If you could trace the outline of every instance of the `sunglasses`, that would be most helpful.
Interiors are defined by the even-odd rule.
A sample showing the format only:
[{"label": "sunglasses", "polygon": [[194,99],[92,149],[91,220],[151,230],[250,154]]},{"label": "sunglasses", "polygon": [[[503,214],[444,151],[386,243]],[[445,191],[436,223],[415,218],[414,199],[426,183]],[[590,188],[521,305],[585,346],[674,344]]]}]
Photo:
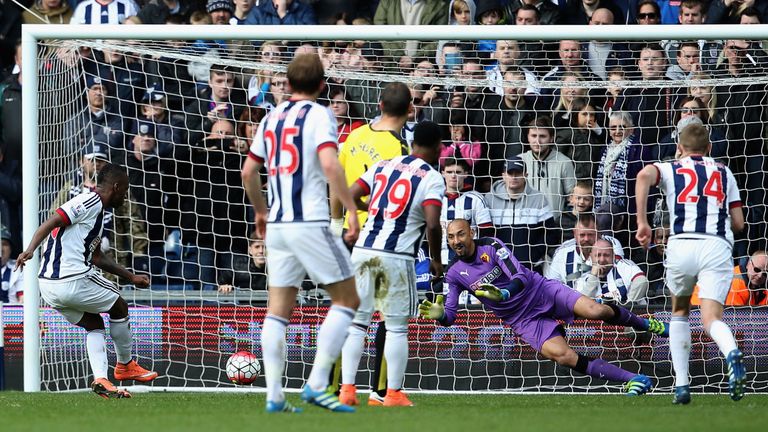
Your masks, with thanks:
[{"label": "sunglasses", "polygon": [[639,13],[638,15],[638,19],[642,20],[643,19],[656,19],[657,17],[658,16],[654,13]]},{"label": "sunglasses", "polygon": [[753,263],[753,269],[757,274],[762,275],[766,275],[766,272],[768,272],[768,269],[764,268],[760,268],[756,266],[755,267]]}]

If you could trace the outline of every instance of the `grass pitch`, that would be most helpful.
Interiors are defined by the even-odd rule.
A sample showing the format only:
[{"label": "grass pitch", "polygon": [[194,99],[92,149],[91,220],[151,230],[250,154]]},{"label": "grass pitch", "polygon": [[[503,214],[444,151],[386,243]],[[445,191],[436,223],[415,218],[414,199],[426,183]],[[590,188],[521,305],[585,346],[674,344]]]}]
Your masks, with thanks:
[{"label": "grass pitch", "polygon": [[264,412],[265,396],[261,394],[235,394],[165,393],[135,394],[133,399],[105,400],[89,393],[66,394],[5,392],[0,394],[0,431],[103,431],[107,430],[236,432],[241,431],[311,432],[318,431],[354,432],[447,431],[476,432],[505,431],[553,431],[564,432],[587,431],[672,431],[676,432],[697,431],[752,431],[765,430],[765,411],[768,404],[768,395],[747,394],[741,402],[734,403],[725,395],[696,395],[689,406],[672,406],[670,394],[631,398],[621,395],[410,395],[417,407],[396,409],[361,406],[356,414],[335,414],[299,402],[297,394],[289,394],[288,399],[307,409],[301,414],[268,414]]}]

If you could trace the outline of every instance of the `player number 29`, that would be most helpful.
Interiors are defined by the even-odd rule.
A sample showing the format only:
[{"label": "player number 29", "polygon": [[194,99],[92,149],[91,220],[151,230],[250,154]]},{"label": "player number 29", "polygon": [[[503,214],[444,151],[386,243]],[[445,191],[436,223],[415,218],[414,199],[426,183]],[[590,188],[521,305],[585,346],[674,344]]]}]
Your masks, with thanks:
[{"label": "player number 29", "polygon": [[[698,202],[699,196],[694,192],[697,188],[699,179],[695,171],[690,168],[678,168],[675,173],[685,177],[685,188],[677,195],[677,204],[694,204]],[[708,179],[703,189],[703,196],[715,198],[718,206],[721,206],[725,200],[725,195],[723,189],[722,177],[720,171],[714,171]]]},{"label": "player number 29", "polygon": [[[280,143],[279,144],[279,149],[277,139],[273,130],[265,130],[264,137],[270,150],[268,168],[270,177],[277,174],[286,175],[292,175],[297,171],[299,164],[299,154],[298,149],[294,144],[292,139],[298,135],[298,128],[294,127],[287,127],[282,130]],[[280,162],[281,166],[275,166],[275,160],[277,152],[281,153]],[[289,158],[286,165],[286,159],[283,153],[287,153]]]},{"label": "player number 29", "polygon": [[402,215],[410,200],[412,186],[409,180],[401,178],[397,180],[388,187],[388,178],[382,174],[377,174],[374,179],[375,183],[375,191],[369,207],[369,215],[373,217],[377,215],[380,209],[380,201],[385,192],[388,204],[384,210],[384,218],[389,219],[395,219]]}]

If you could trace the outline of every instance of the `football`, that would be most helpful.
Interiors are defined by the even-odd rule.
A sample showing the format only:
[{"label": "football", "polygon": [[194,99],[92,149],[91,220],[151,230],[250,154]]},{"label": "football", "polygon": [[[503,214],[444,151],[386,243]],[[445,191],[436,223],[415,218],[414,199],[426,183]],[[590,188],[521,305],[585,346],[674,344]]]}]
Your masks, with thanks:
[{"label": "football", "polygon": [[259,376],[261,372],[261,366],[259,361],[255,355],[247,351],[239,351],[228,358],[226,365],[226,373],[228,378],[232,383],[240,385],[245,385],[253,383]]}]

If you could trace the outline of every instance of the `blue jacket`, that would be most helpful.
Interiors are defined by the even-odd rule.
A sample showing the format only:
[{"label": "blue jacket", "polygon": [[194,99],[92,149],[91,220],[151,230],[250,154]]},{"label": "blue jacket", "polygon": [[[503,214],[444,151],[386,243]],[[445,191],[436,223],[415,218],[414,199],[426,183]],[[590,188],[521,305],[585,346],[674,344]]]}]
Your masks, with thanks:
[{"label": "blue jacket", "polygon": [[282,19],[279,17],[272,1],[266,0],[253,8],[245,20],[244,24],[261,25],[310,25],[317,24],[317,20],[312,7],[298,0],[294,0],[288,7],[287,13]]}]

